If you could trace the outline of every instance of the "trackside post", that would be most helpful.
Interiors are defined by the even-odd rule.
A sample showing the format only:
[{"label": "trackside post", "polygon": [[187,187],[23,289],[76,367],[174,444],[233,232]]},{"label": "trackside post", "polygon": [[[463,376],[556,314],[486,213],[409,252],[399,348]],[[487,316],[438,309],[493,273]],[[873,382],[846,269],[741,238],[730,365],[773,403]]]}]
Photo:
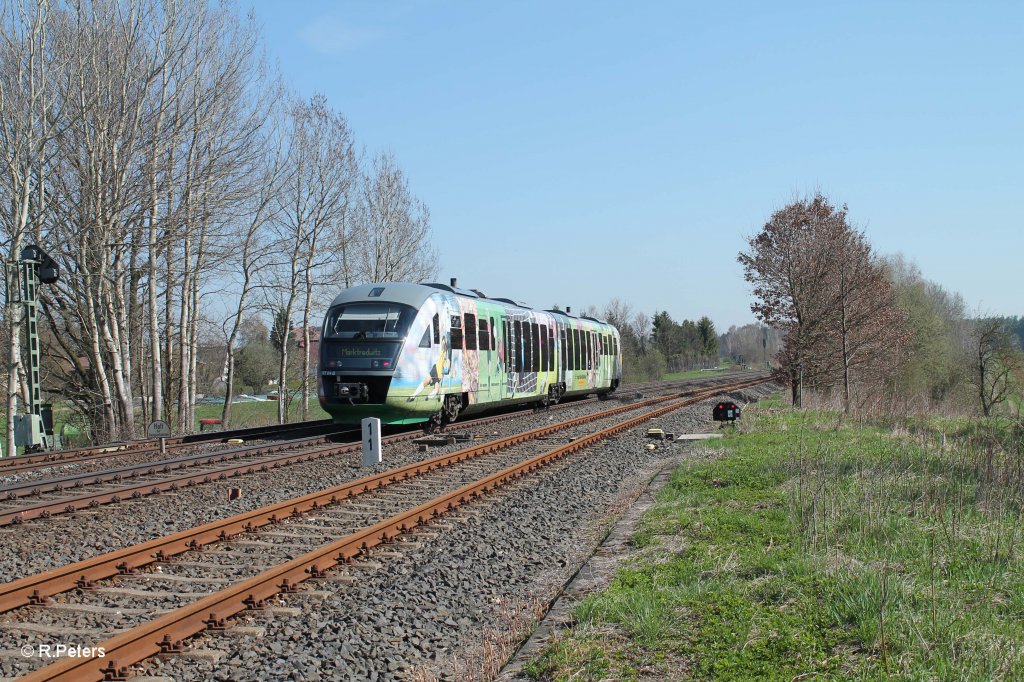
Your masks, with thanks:
[{"label": "trackside post", "polygon": [[363,459],[362,463],[364,467],[371,466],[382,463],[381,434],[381,419],[369,417],[362,420],[362,446]]}]

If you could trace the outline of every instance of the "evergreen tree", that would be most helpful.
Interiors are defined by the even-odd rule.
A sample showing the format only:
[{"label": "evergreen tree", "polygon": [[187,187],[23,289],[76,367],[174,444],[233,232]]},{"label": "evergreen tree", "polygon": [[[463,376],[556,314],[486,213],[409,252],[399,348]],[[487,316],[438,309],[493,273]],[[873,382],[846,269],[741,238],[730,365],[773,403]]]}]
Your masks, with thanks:
[{"label": "evergreen tree", "polygon": [[288,342],[290,349],[294,343],[290,338],[290,332],[291,324],[284,307],[280,307],[274,312],[273,323],[269,336],[269,340],[271,344],[278,353],[282,352],[284,343]]}]

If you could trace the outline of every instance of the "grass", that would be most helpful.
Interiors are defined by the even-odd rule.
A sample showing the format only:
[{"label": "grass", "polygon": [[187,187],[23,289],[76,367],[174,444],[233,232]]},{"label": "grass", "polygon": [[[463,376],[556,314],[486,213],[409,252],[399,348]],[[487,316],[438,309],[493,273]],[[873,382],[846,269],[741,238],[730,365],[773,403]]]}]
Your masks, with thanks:
[{"label": "grass", "polygon": [[634,538],[635,555],[606,589],[577,604],[575,626],[531,663],[527,671],[535,680],[653,679],[750,680],[898,679],[905,680],[1024,680],[1024,559],[1021,555],[1024,462],[1020,435],[998,423],[947,423],[877,426],[825,412],[795,412],[776,401],[750,407],[740,428],[675,472]]},{"label": "grass", "polygon": [[[230,428],[235,429],[276,424],[278,405],[277,401],[262,401],[258,402],[237,403],[232,405]],[[199,419],[220,418],[222,413],[222,404],[204,404],[195,405],[195,431],[199,431]],[[321,407],[314,395],[309,402],[308,420],[326,419],[330,417]],[[60,432],[61,427],[72,413],[69,409],[58,407],[55,411],[55,431]],[[65,447],[83,446],[88,444],[88,433],[76,432],[75,436],[66,440]],[[296,398],[289,405],[289,422],[301,421],[301,406]],[[139,423],[140,435],[144,435],[146,425]]]},{"label": "grass", "polygon": [[665,373],[661,379],[667,381],[691,378],[695,378],[713,376],[718,372],[725,371],[733,368],[725,366],[710,370],[693,370],[682,372]]},{"label": "grass", "polygon": [[[243,428],[273,424],[277,423],[278,401],[259,401],[233,404],[231,408],[231,419],[230,428]],[[195,406],[196,427],[198,431],[199,419],[221,418],[223,404],[200,404]],[[308,420],[315,420],[326,419],[330,417],[321,407],[318,401],[314,395],[309,402]],[[301,407],[298,399],[293,399],[288,407],[289,422],[295,422],[301,420]]]}]

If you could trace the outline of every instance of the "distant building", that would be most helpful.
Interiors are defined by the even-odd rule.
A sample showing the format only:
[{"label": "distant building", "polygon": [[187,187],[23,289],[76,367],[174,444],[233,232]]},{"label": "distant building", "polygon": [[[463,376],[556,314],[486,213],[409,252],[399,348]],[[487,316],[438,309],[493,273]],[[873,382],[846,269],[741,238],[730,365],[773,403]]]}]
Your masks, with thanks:
[{"label": "distant building", "polygon": [[[310,360],[311,368],[315,368],[318,364],[319,358],[320,328],[311,326],[309,329],[310,347]],[[304,337],[302,327],[294,327],[291,331],[292,337],[296,344],[296,347],[300,350],[304,348]]]}]

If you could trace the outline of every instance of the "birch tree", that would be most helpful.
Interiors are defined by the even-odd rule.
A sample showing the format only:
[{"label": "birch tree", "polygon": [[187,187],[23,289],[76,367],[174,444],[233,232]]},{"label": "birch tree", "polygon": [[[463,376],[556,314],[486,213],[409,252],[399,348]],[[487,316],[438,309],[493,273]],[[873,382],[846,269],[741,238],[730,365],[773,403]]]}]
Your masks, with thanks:
[{"label": "birch tree", "polygon": [[238,278],[236,302],[233,313],[225,322],[225,399],[222,410],[222,428],[229,429],[232,402],[236,381],[236,344],[245,327],[246,320],[253,306],[253,292],[259,281],[262,270],[269,265],[272,242],[266,237],[266,228],[276,217],[278,195],[282,178],[283,157],[281,136],[273,132],[265,137],[267,154],[258,161],[263,166],[256,175],[245,220],[237,226],[237,248],[236,274]]},{"label": "birch tree", "polygon": [[[345,118],[330,109],[321,95],[307,102],[296,102],[291,106],[285,165],[285,178],[280,191],[276,221],[281,253],[287,256],[277,267],[278,293],[276,303],[284,320],[291,321],[297,305],[301,313],[302,356],[300,390],[302,419],[308,416],[308,403],[311,341],[309,327],[320,276],[334,256],[324,250],[330,238],[345,240],[344,231],[339,228],[351,204],[350,191],[353,185],[355,162],[352,136]],[[289,345],[285,338],[280,345],[278,422],[286,423],[289,397],[287,388]]]},{"label": "birch tree", "polygon": [[407,178],[391,154],[383,153],[373,157],[370,170],[362,176],[360,227],[358,234],[356,268],[358,280],[368,282],[405,281],[419,281],[435,277],[437,269],[437,252],[431,243],[429,209],[411,193]]},{"label": "birch tree", "polygon": [[[59,104],[54,97],[52,72],[59,67],[52,48],[49,5],[45,0],[29,0],[25,2],[0,4],[0,147],[2,154],[0,165],[0,232],[9,264],[18,259],[29,234],[39,232],[39,221],[46,201],[45,170],[47,149],[56,131],[47,113],[55,110],[59,116]],[[6,453],[15,453],[13,423],[20,397],[28,401],[21,354],[22,312],[20,302],[20,283],[16,267],[4,265],[5,309],[4,316],[7,364],[6,388]]]}]

